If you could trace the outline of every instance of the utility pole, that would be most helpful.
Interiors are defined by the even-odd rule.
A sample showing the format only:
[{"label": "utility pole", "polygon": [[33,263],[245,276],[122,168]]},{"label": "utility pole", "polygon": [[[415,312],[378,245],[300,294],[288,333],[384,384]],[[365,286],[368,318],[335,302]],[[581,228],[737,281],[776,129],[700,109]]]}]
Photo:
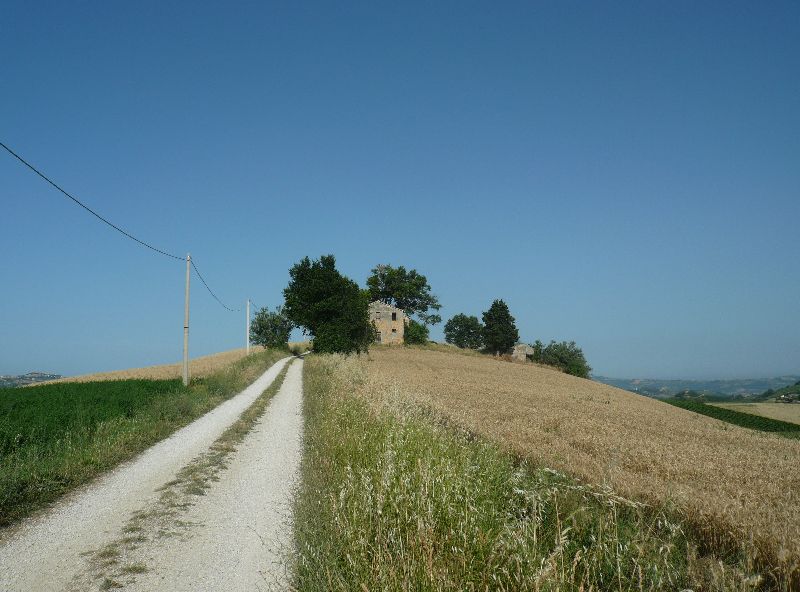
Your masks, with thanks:
[{"label": "utility pole", "polygon": [[190,291],[190,274],[191,256],[187,252],[186,261],[185,299],[184,330],[183,359],[183,370],[182,374],[184,387],[189,385],[189,359],[188,355],[189,337],[189,313]]},{"label": "utility pole", "polygon": [[248,297],[246,305],[246,354],[249,355],[250,351],[250,300]]}]

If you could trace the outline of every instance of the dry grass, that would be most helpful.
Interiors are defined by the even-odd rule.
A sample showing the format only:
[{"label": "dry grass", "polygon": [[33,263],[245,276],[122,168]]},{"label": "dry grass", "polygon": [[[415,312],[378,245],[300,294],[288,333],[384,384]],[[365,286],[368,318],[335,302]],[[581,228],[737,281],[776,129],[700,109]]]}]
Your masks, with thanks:
[{"label": "dry grass", "polygon": [[710,403],[711,405],[736,411],[760,416],[782,421],[793,423],[800,425],[800,404],[792,404],[768,402],[760,402],[758,403]]},{"label": "dry grass", "polygon": [[301,353],[305,352],[311,349],[312,341],[308,340],[292,342],[287,343],[290,350],[297,350]]},{"label": "dry grass", "polygon": [[786,577],[800,569],[800,469],[800,442],[733,426],[628,392],[533,365],[511,364],[490,358],[419,349],[375,347],[364,364],[369,380],[383,386],[369,390],[399,393],[446,416],[459,425],[498,442],[522,456],[596,484],[607,485],[623,495],[657,504],[674,503],[710,548],[728,551],[775,572],[773,576],[788,587]]},{"label": "dry grass", "polygon": [[[180,378],[182,371],[182,364],[180,362],[173,364],[168,364],[114,371],[104,372],[64,378],[36,384],[49,384],[61,382],[79,382],[138,379],[162,380]],[[207,376],[245,357],[247,349],[241,348],[196,358],[190,360],[190,374],[193,378]],[[251,354],[264,351],[262,346],[251,346]]]},{"label": "dry grass", "polygon": [[[304,375],[305,451],[294,516],[296,541],[294,559],[295,589],[307,591],[512,591],[570,592],[691,590],[710,592],[753,589],[745,581],[752,579],[737,566],[704,556],[699,563],[680,523],[672,518],[668,509],[655,510],[617,495],[609,489],[579,483],[555,471],[521,462],[495,443],[442,423],[440,418],[386,389],[387,384],[368,379],[358,358],[315,354],[306,361]],[[725,566],[726,574],[710,573],[708,564]]]}]

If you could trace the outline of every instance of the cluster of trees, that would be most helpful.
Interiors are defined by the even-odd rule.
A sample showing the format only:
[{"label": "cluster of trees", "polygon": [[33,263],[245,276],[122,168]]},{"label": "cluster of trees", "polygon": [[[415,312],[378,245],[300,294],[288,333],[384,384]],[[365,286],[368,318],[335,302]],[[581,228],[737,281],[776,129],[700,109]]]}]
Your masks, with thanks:
[{"label": "cluster of trees", "polygon": [[[480,350],[497,355],[508,353],[518,341],[519,337],[515,322],[506,303],[502,300],[495,300],[489,309],[482,314],[483,323],[477,317],[458,314],[446,322],[444,329],[446,341],[461,348]],[[567,373],[588,379],[591,370],[582,351],[574,342],[561,342],[551,341],[546,347],[538,339],[533,345],[532,361],[556,367]]]},{"label": "cluster of trees", "polygon": [[367,289],[360,289],[357,283],[338,272],[333,254],[312,261],[307,256],[289,270],[290,281],[284,292],[284,306],[272,311],[264,307],[257,312],[251,327],[251,342],[271,347],[285,347],[293,327],[301,328],[313,338],[315,352],[359,353],[367,350],[376,337],[374,326],[369,318],[368,304],[376,299],[403,309],[409,318],[405,331],[405,342],[410,343],[427,343],[429,335],[429,326],[441,322],[441,318],[437,313],[441,306],[424,275],[401,266],[379,265],[372,269],[367,282]]},{"label": "cluster of trees", "polygon": [[[333,254],[312,261],[307,256],[289,270],[290,281],[284,292],[285,304],[272,311],[264,307],[257,312],[251,327],[251,342],[270,347],[285,347],[293,327],[300,327],[313,338],[315,351],[325,353],[359,353],[367,350],[376,337],[375,329],[369,317],[369,303],[378,300],[404,310],[408,318],[405,334],[405,343],[428,343],[429,327],[442,321],[438,312],[441,307],[425,276],[412,269],[381,264],[372,269],[365,290],[339,272]],[[499,298],[482,315],[482,319],[457,313],[444,325],[445,341],[461,348],[480,350],[497,355],[508,353],[519,341],[519,333],[507,304]],[[573,342],[550,342],[547,346],[537,340],[533,345],[533,361],[550,365],[577,376],[588,377],[591,370],[580,348]]]},{"label": "cluster of trees", "polygon": [[532,356],[533,361],[559,368],[564,372],[572,375],[584,378],[589,378],[592,369],[587,362],[581,348],[577,346],[574,341],[567,342],[567,341],[558,342],[551,340],[549,344],[545,345],[537,339],[532,346],[534,352]]},{"label": "cluster of trees", "polygon": [[502,300],[495,300],[487,311],[483,312],[482,316],[483,322],[479,321],[477,317],[458,314],[447,321],[444,328],[445,338],[447,342],[462,348],[488,351],[497,355],[509,352],[518,341],[519,335],[515,322],[506,303]]}]

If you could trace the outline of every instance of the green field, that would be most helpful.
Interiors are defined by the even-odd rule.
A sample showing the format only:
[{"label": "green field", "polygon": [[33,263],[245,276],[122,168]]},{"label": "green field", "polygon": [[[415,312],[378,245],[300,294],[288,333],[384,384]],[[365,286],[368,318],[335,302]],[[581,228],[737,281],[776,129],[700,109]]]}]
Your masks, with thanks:
[{"label": "green field", "polygon": [[177,380],[128,380],[80,383],[59,383],[26,388],[0,389],[0,527],[9,525],[104,471],[128,459],[192,421],[240,391],[279,358],[285,356],[285,352],[267,351],[252,355],[208,377],[194,380],[187,389]]},{"label": "green field", "polygon": [[686,400],[666,399],[665,402],[678,407],[742,427],[760,431],[777,433],[787,437],[800,438],[800,425],[753,414],[745,413],[731,409],[703,403],[698,401]]},{"label": "green field", "polygon": [[[0,391],[0,455],[21,454],[35,450],[53,448],[66,439],[92,440],[100,426],[117,418],[133,418],[153,408],[154,402],[168,394],[179,397],[186,391],[179,380],[122,380],[110,382],[60,383],[32,388]],[[164,412],[176,411],[164,408]]]}]

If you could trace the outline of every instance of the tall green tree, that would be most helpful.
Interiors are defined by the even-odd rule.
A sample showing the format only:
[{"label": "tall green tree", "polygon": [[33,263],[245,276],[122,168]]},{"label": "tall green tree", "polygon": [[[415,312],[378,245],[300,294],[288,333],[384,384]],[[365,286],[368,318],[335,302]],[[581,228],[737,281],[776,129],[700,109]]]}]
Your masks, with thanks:
[{"label": "tall green tree", "polygon": [[518,330],[515,325],[515,321],[509,310],[507,304],[502,300],[495,300],[487,312],[482,313],[484,326],[483,333],[484,343],[485,347],[488,351],[493,352],[497,355],[507,353],[517,342],[519,338]]},{"label": "tall green tree", "polygon": [[262,308],[255,314],[250,326],[250,339],[252,343],[266,347],[280,348],[284,348],[288,346],[288,341],[293,325],[292,321],[287,317],[280,306],[274,311],[270,312],[267,307]]},{"label": "tall green tree", "polygon": [[447,321],[444,327],[445,341],[454,345],[460,348],[475,349],[480,349],[484,346],[483,337],[483,326],[477,317],[463,314],[457,314]]},{"label": "tall green tree", "polygon": [[369,345],[374,339],[374,328],[368,316],[369,292],[359,289],[357,283],[337,272],[334,255],[327,255],[313,261],[306,257],[289,270],[290,282],[284,290],[285,303],[284,310],[287,317],[296,325],[312,336],[314,343],[314,350],[321,353],[332,352],[349,353],[367,351]]},{"label": "tall green tree", "polygon": [[388,265],[380,264],[371,270],[371,274],[367,280],[368,289],[372,300],[380,300],[404,310],[407,315],[416,315],[424,324],[429,325],[441,322],[441,317],[435,312],[442,308],[437,298],[432,292],[426,277],[415,270],[408,270],[403,266],[395,267]]}]

